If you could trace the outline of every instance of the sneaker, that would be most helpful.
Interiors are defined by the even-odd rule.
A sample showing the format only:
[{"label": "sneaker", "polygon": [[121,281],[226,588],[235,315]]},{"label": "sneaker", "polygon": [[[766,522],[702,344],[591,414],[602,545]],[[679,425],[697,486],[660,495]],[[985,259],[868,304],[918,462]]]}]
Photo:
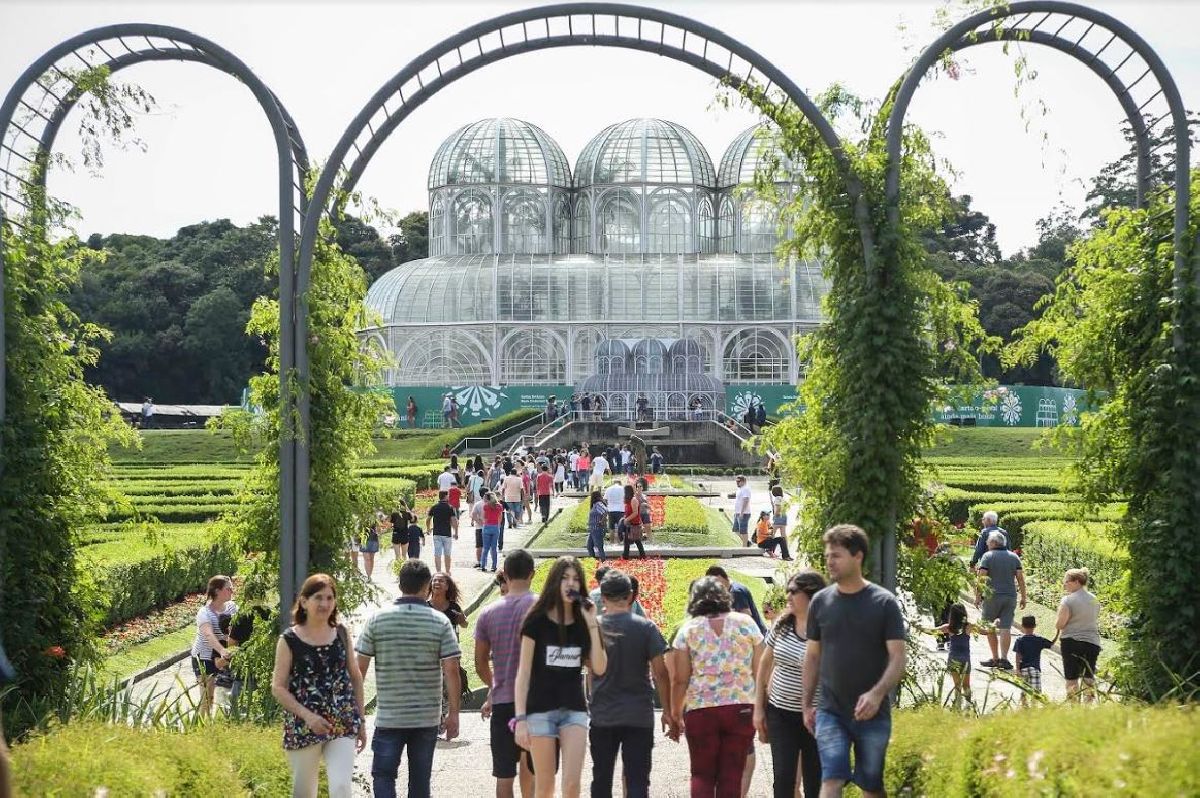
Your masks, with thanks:
[{"label": "sneaker", "polygon": [[1003,670],[1012,671],[1014,668],[1013,664],[1007,659],[1002,659],[998,661],[997,666]]},{"label": "sneaker", "polygon": [[994,659],[988,659],[980,662],[980,667],[991,668],[997,667],[999,661]]},{"label": "sneaker", "polygon": [[785,557],[784,556],[783,561],[788,562],[790,562],[794,561],[794,557]]}]

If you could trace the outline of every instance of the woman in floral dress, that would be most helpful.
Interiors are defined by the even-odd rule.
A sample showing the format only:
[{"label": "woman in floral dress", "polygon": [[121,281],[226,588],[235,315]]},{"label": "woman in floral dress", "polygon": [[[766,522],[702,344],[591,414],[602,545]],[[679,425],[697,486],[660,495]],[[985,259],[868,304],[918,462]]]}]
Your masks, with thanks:
[{"label": "woman in floral dress", "polygon": [[753,717],[756,694],[754,675],[758,670],[763,649],[763,637],[752,617],[732,611],[732,596],[718,578],[706,576],[693,582],[687,610],[690,617],[680,628],[674,640],[676,671],[672,676],[673,708],[686,736],[690,757],[692,798],[740,796],[743,773],[748,755],[753,751]]},{"label": "woman in floral dress", "polygon": [[292,624],[278,640],[271,691],[284,709],[284,745],[293,773],[293,798],[317,798],[320,763],[324,757],[330,798],[351,798],[354,756],[366,746],[367,736],[364,720],[363,680],[352,652],[353,645],[349,631],[337,619],[336,584],[331,576],[316,573],[304,581],[292,612]]}]

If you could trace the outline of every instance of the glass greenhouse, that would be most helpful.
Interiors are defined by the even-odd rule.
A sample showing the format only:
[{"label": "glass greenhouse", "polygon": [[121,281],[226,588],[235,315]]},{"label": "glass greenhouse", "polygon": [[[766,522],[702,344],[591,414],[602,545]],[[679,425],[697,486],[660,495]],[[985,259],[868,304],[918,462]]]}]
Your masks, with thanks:
[{"label": "glass greenhouse", "polygon": [[606,127],[582,149],[572,174],[562,149],[539,127],[516,119],[485,119],[456,130],[438,149],[429,172],[430,257],[404,264],[379,277],[366,296],[371,325],[361,333],[392,353],[396,362],[384,379],[399,392],[408,386],[558,386],[558,394],[584,391],[605,396],[605,407],[630,406],[635,393],[645,393],[656,410],[669,414],[697,404],[724,410],[727,386],[790,386],[799,378],[793,338],[821,324],[821,299],[827,288],[818,261],[780,262],[774,253],[778,232],[777,209],[756,199],[747,185],[761,163],[777,164],[784,195],[795,189],[794,173],[768,131],[754,126],[738,136],[725,152],[717,169],[696,136],[674,122],[637,118]]}]

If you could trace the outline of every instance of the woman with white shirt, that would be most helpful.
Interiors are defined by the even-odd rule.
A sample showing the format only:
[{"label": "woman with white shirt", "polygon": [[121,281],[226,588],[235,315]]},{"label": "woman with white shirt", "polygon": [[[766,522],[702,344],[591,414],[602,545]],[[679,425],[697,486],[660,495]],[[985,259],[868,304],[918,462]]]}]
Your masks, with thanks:
[{"label": "woman with white shirt", "polygon": [[198,610],[196,618],[196,633],[191,650],[191,660],[193,671],[201,688],[200,713],[206,717],[211,711],[215,687],[215,677],[218,671],[227,667],[230,652],[226,648],[226,637],[221,631],[221,616],[235,616],[239,607],[232,599],[234,590],[232,579],[221,574],[211,577],[207,586],[207,600]]}]

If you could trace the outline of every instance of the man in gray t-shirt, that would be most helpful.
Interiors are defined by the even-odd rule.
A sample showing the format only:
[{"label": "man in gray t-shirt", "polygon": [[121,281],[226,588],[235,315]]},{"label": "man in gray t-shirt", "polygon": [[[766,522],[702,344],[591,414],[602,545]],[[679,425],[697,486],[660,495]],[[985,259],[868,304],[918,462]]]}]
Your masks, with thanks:
[{"label": "man in gray t-shirt", "polygon": [[[1020,557],[1006,548],[1007,542],[1003,533],[996,531],[988,536],[988,550],[979,561],[978,572],[988,578],[990,593],[982,603],[982,619],[989,625],[987,633],[992,659],[980,663],[985,667],[998,667],[1010,671],[1013,667],[1007,657],[1011,640],[1011,629],[1018,604],[1018,586],[1019,590],[1019,608],[1024,609],[1026,602],[1026,589]],[[980,604],[981,597],[977,590],[976,605]]]},{"label": "man in gray t-shirt", "polygon": [[653,622],[631,614],[632,584],[628,576],[618,570],[608,570],[599,587],[607,610],[598,620],[607,643],[608,665],[604,674],[596,678],[593,688],[589,734],[593,763],[592,795],[613,795],[613,775],[617,753],[620,749],[628,798],[648,797],[654,732],[653,694],[649,676],[652,670],[663,708],[662,723],[674,740],[678,738],[671,711],[669,679],[663,656],[666,650],[665,640]]},{"label": "man in gray t-shirt", "polygon": [[[832,527],[824,535],[826,568],[833,584],[819,591],[810,602],[807,623],[807,642],[803,675],[804,724],[817,739],[822,773],[822,794],[841,794],[846,782],[853,780],[867,796],[884,796],[883,773],[891,729],[889,697],[903,675],[905,656],[905,622],[895,595],[863,578],[863,563],[870,544],[866,533],[857,526],[845,524]],[[851,748],[854,752],[854,766],[851,770]]]}]

